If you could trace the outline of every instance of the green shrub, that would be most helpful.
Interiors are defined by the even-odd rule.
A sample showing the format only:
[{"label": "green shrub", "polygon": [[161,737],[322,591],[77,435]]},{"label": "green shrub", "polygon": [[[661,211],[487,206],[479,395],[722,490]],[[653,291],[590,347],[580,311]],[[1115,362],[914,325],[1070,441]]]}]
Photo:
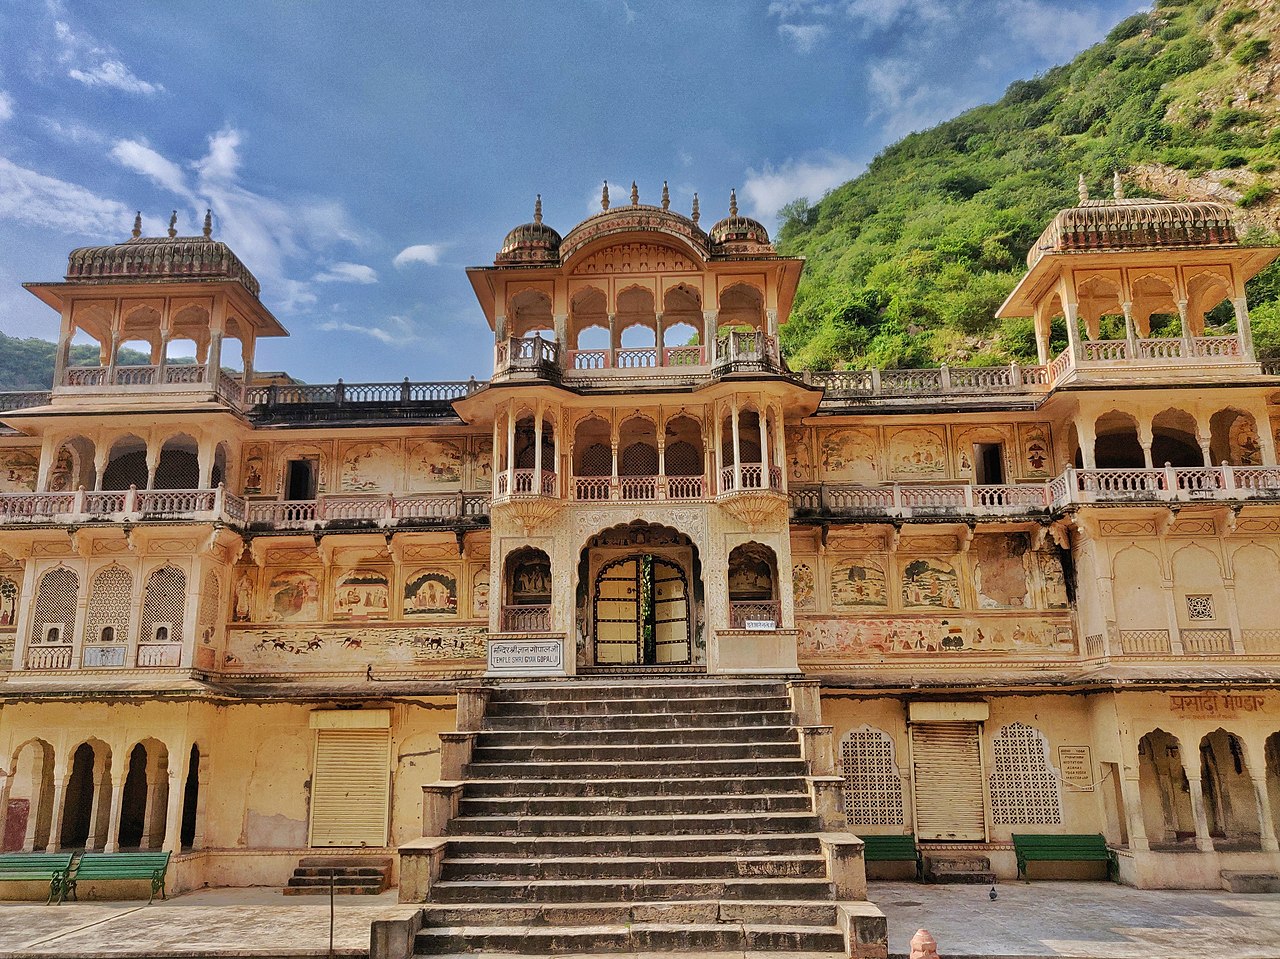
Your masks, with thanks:
[{"label": "green shrub", "polygon": [[1250,169],[1259,174],[1267,174],[1273,172],[1278,168],[1278,164],[1274,161],[1266,159],[1256,159],[1250,165]]},{"label": "green shrub", "polygon": [[1223,169],[1235,169],[1245,166],[1248,161],[1246,156],[1242,153],[1231,151],[1223,151],[1218,158],[1218,168]]},{"label": "green shrub", "polygon": [[1223,16],[1219,27],[1224,33],[1233,30],[1237,25],[1255,20],[1258,16],[1258,12],[1253,9],[1237,7],[1227,11]]},{"label": "green shrub", "polygon": [[1257,183],[1246,191],[1239,201],[1239,206],[1246,208],[1263,203],[1270,199],[1276,193],[1275,189],[1264,183]]},{"label": "green shrub", "polygon": [[1244,67],[1251,66],[1266,58],[1270,53],[1270,40],[1263,38],[1256,37],[1243,41],[1234,51],[1231,58]]}]

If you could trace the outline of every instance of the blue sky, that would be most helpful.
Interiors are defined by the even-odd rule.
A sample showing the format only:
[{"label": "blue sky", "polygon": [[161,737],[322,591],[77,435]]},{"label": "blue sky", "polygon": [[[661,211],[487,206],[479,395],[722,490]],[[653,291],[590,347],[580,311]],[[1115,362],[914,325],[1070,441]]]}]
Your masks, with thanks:
[{"label": "blue sky", "polygon": [[534,194],[543,194],[546,221],[563,233],[598,207],[601,179],[623,203],[635,178],[643,202],[657,202],[664,178],[680,210],[699,192],[704,226],[725,215],[730,187],[736,187],[744,210],[773,227],[775,210],[798,195],[814,199],[860,172],[871,157],[901,136],[998,97],[1009,82],[1064,62],[1144,4],[1129,0],[564,0],[557,2],[188,2],[6,0],[0,7],[0,329],[12,335],[56,337],[57,316],[20,288],[21,281],[60,279],[71,247],[127,239],[134,210],[142,210],[145,235],[161,235],[176,207],[181,234],[197,233],[205,207],[213,207],[216,237],[227,241],[263,282],[263,299],[293,334],[259,346],[258,369],[286,369],[309,382],[486,377],[491,360],[489,334],[462,270],[491,262],[508,228],[531,219]]}]

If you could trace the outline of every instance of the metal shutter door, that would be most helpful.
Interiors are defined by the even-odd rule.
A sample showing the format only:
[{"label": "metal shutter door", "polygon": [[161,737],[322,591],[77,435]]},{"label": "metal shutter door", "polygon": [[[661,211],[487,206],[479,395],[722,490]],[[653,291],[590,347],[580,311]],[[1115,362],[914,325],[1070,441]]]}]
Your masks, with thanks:
[{"label": "metal shutter door", "polygon": [[982,762],[978,724],[965,722],[913,723],[911,729],[912,762],[916,833],[919,840],[959,840],[986,841]]},{"label": "metal shutter door", "polygon": [[310,841],[311,847],[382,847],[386,845],[388,824],[390,735],[388,729],[317,729],[312,790]]}]

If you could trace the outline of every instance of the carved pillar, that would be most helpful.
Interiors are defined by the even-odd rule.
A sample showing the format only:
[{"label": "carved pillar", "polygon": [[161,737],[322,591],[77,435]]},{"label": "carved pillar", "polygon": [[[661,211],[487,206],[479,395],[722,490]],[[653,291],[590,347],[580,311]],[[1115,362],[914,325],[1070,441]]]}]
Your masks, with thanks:
[{"label": "carved pillar", "polygon": [[665,345],[664,316],[662,312],[655,312],[655,335],[656,357],[655,365],[660,367],[666,365],[665,360]]},{"label": "carved pillar", "polygon": [[542,455],[543,419],[544,401],[539,400],[535,406],[534,441],[534,472],[531,493],[541,496],[542,490],[542,472],[543,468]]},{"label": "carved pillar", "polygon": [[1250,317],[1247,306],[1247,299],[1244,295],[1232,299],[1237,325],[1237,335],[1239,339],[1242,357],[1246,360],[1251,362],[1255,360],[1255,356]]},{"label": "carved pillar", "polygon": [[104,852],[110,853],[119,852],[119,832],[122,809],[122,803],[129,761],[129,756],[125,755],[122,760],[121,767],[112,778],[112,787],[110,809],[106,842],[104,846]]},{"label": "carved pillar", "polygon": [[731,401],[731,428],[733,459],[733,490],[740,490],[742,485],[741,460],[741,448],[739,424],[739,411],[738,400],[735,393]]},{"label": "carved pillar", "polygon": [[1082,468],[1091,470],[1096,468],[1096,421],[1089,419],[1076,420],[1077,433],[1080,445]]},{"label": "carved pillar", "polygon": [[1257,435],[1259,440],[1261,460],[1263,466],[1277,466],[1277,458],[1275,446],[1275,439],[1265,405],[1260,411],[1254,414]]},{"label": "carved pillar", "polygon": [[[1196,835],[1195,843],[1198,850],[1204,852],[1213,852],[1213,846],[1209,831],[1200,770],[1197,762],[1197,768],[1190,770],[1186,770]],[[1194,751],[1198,758],[1198,748]]]},{"label": "carved pillar", "polygon": [[181,760],[189,753],[189,746],[185,753],[180,750],[176,756],[170,757],[167,770],[168,788],[162,849],[175,853],[181,852],[181,834],[182,802],[185,792],[185,780],[188,769],[188,763]]},{"label": "carved pillar", "polygon": [[1153,432],[1150,424],[1139,423],[1138,428],[1138,439],[1143,451],[1145,468],[1149,469],[1154,469],[1152,454]]},{"label": "carved pillar", "polygon": [[55,366],[53,384],[54,388],[63,385],[66,369],[69,364],[69,358],[72,339],[76,330],[70,319],[70,304],[64,307],[62,327],[55,354]]},{"label": "carved pillar", "polygon": [[1190,328],[1188,316],[1188,301],[1184,299],[1177,300],[1177,306],[1180,322],[1181,335],[1183,342],[1183,349],[1182,353],[1184,360],[1190,359],[1192,355],[1191,344],[1192,333]]},{"label": "carved pillar", "polygon": [[215,452],[214,445],[214,438],[209,435],[202,436],[197,445],[198,477],[198,489],[212,489],[212,471]]},{"label": "carved pillar", "polygon": [[715,364],[717,357],[718,342],[717,338],[718,328],[718,311],[703,311],[703,318],[704,322],[702,339],[706,355],[706,362],[711,365]]},{"label": "carved pillar", "polygon": [[223,335],[221,331],[215,330],[210,335],[206,365],[205,379],[212,386],[216,387],[221,371],[221,356]]},{"label": "carved pillar", "polygon": [[162,771],[158,758],[152,755],[152,750],[148,748],[147,753],[146,780],[146,788],[143,818],[143,830],[140,842],[140,849],[152,849],[155,838],[155,822],[156,802],[160,779],[168,770]]},{"label": "carved pillar", "polygon": [[112,328],[110,335],[110,350],[105,377],[106,384],[114,384],[117,365],[120,340],[120,333],[118,329]]},{"label": "carved pillar", "polygon": [[714,476],[710,479],[714,492],[723,492],[723,430],[719,405],[715,404],[712,409],[713,417],[714,460],[713,469]]},{"label": "carved pillar", "polygon": [[508,405],[507,431],[506,484],[507,496],[512,495],[515,491],[514,481],[515,461],[515,437],[517,426],[515,406],[513,402]]},{"label": "carved pillar", "polygon": [[110,441],[95,446],[94,461],[95,478],[94,483],[94,491],[102,491],[105,472],[109,462],[111,447]]},{"label": "carved pillar", "polygon": [[147,446],[145,458],[147,471],[146,489],[150,490],[154,488],[155,477],[162,452],[163,444],[153,433],[147,436]]},{"label": "carved pillar", "polygon": [[1078,307],[1074,299],[1063,299],[1063,311],[1068,341],[1068,349],[1074,365],[1080,358],[1078,319]]},{"label": "carved pillar", "polygon": [[46,848],[46,852],[56,852],[60,848],[61,842],[62,823],[64,814],[65,790],[66,776],[54,776],[53,807],[51,811],[49,838]]},{"label": "carved pillar", "polygon": [[1125,332],[1127,348],[1127,353],[1130,359],[1137,359],[1139,353],[1137,339],[1137,332],[1134,323],[1132,310],[1133,302],[1127,301],[1121,304],[1122,306],[1125,324]]},{"label": "carved pillar", "polygon": [[[1264,852],[1273,852],[1280,851],[1280,847],[1275,830],[1272,807],[1266,781],[1265,766],[1259,767],[1251,765],[1250,770],[1251,781],[1255,792],[1260,823],[1260,833],[1261,847]],[[1261,773],[1254,770],[1262,769]]]},{"label": "carved pillar", "polygon": [[615,368],[617,364],[618,334],[616,328],[616,313],[610,311],[607,315],[609,346],[608,353],[608,367]]},{"label": "carved pillar", "polygon": [[553,419],[553,444],[554,468],[556,475],[554,491],[554,495],[561,496],[562,484],[562,477],[567,471],[562,467],[561,436],[563,428],[563,419],[558,409],[556,415]]},{"label": "carved pillar", "polygon": [[1150,848],[1145,826],[1138,769],[1124,764],[1124,772],[1121,781],[1121,793],[1124,806],[1122,813],[1127,821],[1130,849],[1136,851],[1145,851]]},{"label": "carved pillar", "polygon": [[197,777],[197,787],[194,817],[195,826],[192,844],[192,849],[200,849],[205,847],[205,815],[207,804],[208,757],[202,752],[198,756]]},{"label": "carved pillar", "polygon": [[770,458],[767,425],[767,417],[765,405],[761,404],[758,414],[758,421],[761,456],[761,489],[770,489],[769,475],[770,471]]},{"label": "carved pillar", "polygon": [[553,315],[553,327],[556,339],[560,346],[561,352],[569,350],[569,345],[567,337],[568,315],[562,313]]}]

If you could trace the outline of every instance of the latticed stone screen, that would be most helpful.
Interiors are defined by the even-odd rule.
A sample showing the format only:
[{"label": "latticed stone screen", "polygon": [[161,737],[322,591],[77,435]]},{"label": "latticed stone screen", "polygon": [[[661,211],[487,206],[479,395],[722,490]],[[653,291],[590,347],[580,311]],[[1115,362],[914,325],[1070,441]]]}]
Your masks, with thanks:
[{"label": "latticed stone screen", "polygon": [[1050,764],[1047,738],[1039,730],[1021,723],[1014,723],[1000,729],[993,741],[994,771],[990,778],[990,789],[992,821],[997,824],[1035,824],[1052,825],[1061,823],[1061,788],[1058,776]]},{"label": "latticed stone screen", "polygon": [[[140,643],[163,642],[182,642],[181,630],[185,613],[185,600],[186,578],[182,571],[172,566],[165,566],[154,571],[148,576],[143,604]],[[156,627],[166,625],[170,628],[167,637],[156,637]]]},{"label": "latticed stone screen", "polygon": [[1190,594],[1185,597],[1187,609],[1188,619],[1195,621],[1213,620],[1215,617],[1214,598],[1212,594]]},{"label": "latticed stone screen", "polygon": [[198,630],[200,641],[204,643],[210,643],[216,628],[219,600],[221,590],[219,575],[214,571],[210,570],[206,574],[202,588],[198,621]]},{"label": "latticed stone screen", "polygon": [[841,742],[840,761],[845,782],[844,795],[846,818],[850,825],[901,825],[904,821],[904,810],[902,784],[896,761],[893,741],[887,732],[864,726],[850,732]]},{"label": "latticed stone screen", "polygon": [[631,476],[652,476],[657,474],[657,451],[655,447],[645,443],[634,443],[625,448],[620,456],[619,467],[620,475]]},{"label": "latticed stone screen", "polygon": [[133,578],[129,571],[119,565],[111,565],[99,571],[93,580],[87,613],[86,643],[123,643],[127,641],[131,620]]},{"label": "latticed stone screen", "polygon": [[583,453],[579,476],[610,476],[612,472],[612,452],[609,446],[598,443],[589,446]]},{"label": "latticed stone screen", "polygon": [[697,448],[692,444],[685,441],[677,441],[667,446],[664,453],[666,475],[673,476],[700,476],[703,472],[703,458]]},{"label": "latticed stone screen", "polygon": [[34,645],[45,642],[46,625],[59,624],[63,627],[57,639],[58,643],[71,643],[76,613],[76,601],[79,583],[77,574],[69,568],[57,567],[43,576],[38,587],[29,641]]}]

